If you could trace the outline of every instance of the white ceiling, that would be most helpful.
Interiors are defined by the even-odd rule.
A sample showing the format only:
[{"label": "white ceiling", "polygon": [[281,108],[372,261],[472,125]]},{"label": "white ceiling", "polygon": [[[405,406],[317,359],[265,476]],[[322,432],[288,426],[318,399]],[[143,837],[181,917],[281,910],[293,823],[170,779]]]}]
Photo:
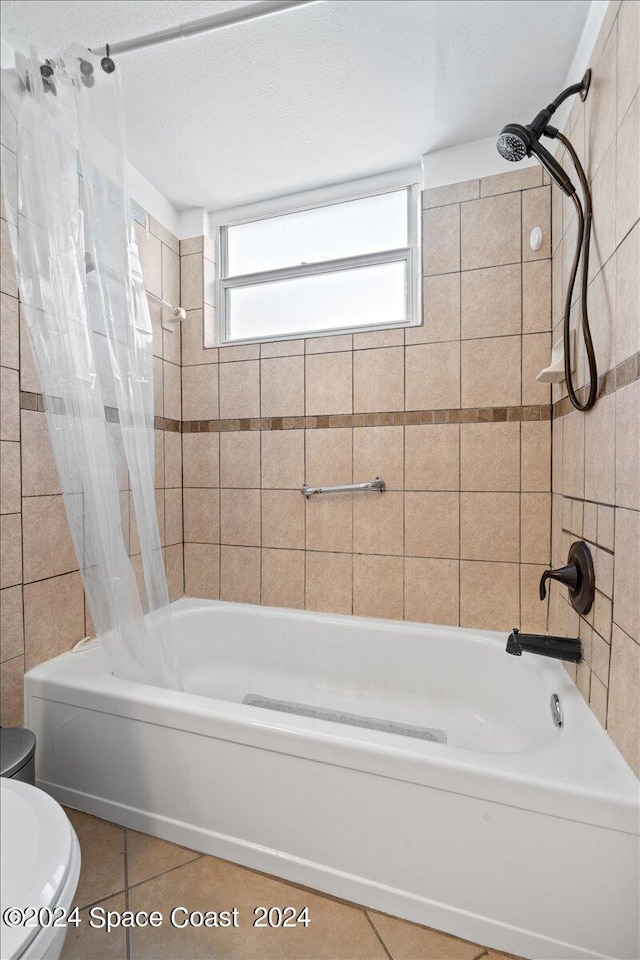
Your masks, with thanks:
[{"label": "white ceiling", "polygon": [[[179,40],[116,58],[123,88],[129,161],[177,208],[204,207],[214,210],[413,165],[425,152],[490,136],[511,120],[526,122],[563,87],[591,3],[587,0],[322,0],[310,5],[187,40]],[[245,3],[200,0],[2,0],[2,33],[12,46],[35,44],[43,57],[75,41],[95,47],[189,21]]]}]

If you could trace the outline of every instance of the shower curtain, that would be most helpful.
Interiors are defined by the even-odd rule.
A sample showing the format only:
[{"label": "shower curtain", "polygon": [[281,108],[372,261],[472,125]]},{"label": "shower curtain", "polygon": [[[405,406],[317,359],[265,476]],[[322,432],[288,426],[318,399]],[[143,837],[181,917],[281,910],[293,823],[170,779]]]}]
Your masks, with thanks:
[{"label": "shower curtain", "polygon": [[16,56],[16,67],[2,87],[17,122],[17,196],[5,195],[21,299],[21,311],[28,328],[71,533],[95,632],[102,642],[111,671],[120,678],[180,689],[181,681],[174,652],[168,594],[155,506],[154,483],[154,405],[152,328],[132,227],[127,189],[121,99],[117,71],[108,75],[90,51],[77,47],[47,62],[43,78],[37,53]]}]

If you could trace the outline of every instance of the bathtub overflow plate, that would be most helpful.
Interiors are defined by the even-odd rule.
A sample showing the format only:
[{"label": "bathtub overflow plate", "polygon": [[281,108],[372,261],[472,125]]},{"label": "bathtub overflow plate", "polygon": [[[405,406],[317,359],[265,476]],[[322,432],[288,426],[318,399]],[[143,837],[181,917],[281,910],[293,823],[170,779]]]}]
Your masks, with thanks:
[{"label": "bathtub overflow plate", "polygon": [[563,723],[563,712],[561,702],[559,696],[553,692],[550,699],[550,705],[552,717],[555,726],[562,729]]}]

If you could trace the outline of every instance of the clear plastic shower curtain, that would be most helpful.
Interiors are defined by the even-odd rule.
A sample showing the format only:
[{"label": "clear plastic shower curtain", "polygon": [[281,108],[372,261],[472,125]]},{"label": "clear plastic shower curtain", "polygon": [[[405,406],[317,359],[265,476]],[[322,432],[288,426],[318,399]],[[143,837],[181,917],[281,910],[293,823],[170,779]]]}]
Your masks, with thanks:
[{"label": "clear plastic shower curtain", "polygon": [[[49,61],[54,74],[43,82],[37,53],[16,57],[16,73],[4,87],[17,121],[18,197],[6,196],[21,299],[21,311],[27,323],[71,532],[96,635],[102,640],[112,672],[122,678],[173,688],[182,686],[174,654],[168,594],[154,496],[154,407],[152,327],[132,230],[127,189],[120,90],[117,73],[105,74],[98,58],[80,47]],[[129,502],[140,542],[139,555],[130,558],[128,547]]]}]

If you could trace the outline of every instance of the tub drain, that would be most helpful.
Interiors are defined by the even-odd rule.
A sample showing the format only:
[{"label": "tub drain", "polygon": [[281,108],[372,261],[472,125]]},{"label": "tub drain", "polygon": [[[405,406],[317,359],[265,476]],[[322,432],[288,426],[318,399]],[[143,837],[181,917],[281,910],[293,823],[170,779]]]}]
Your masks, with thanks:
[{"label": "tub drain", "polygon": [[394,734],[407,737],[442,743],[447,743],[447,737],[444,731],[434,728],[427,728],[380,719],[365,717],[348,713],[321,708],[294,702],[273,699],[259,695],[248,694],[241,703],[288,714],[303,716],[311,718]]}]

